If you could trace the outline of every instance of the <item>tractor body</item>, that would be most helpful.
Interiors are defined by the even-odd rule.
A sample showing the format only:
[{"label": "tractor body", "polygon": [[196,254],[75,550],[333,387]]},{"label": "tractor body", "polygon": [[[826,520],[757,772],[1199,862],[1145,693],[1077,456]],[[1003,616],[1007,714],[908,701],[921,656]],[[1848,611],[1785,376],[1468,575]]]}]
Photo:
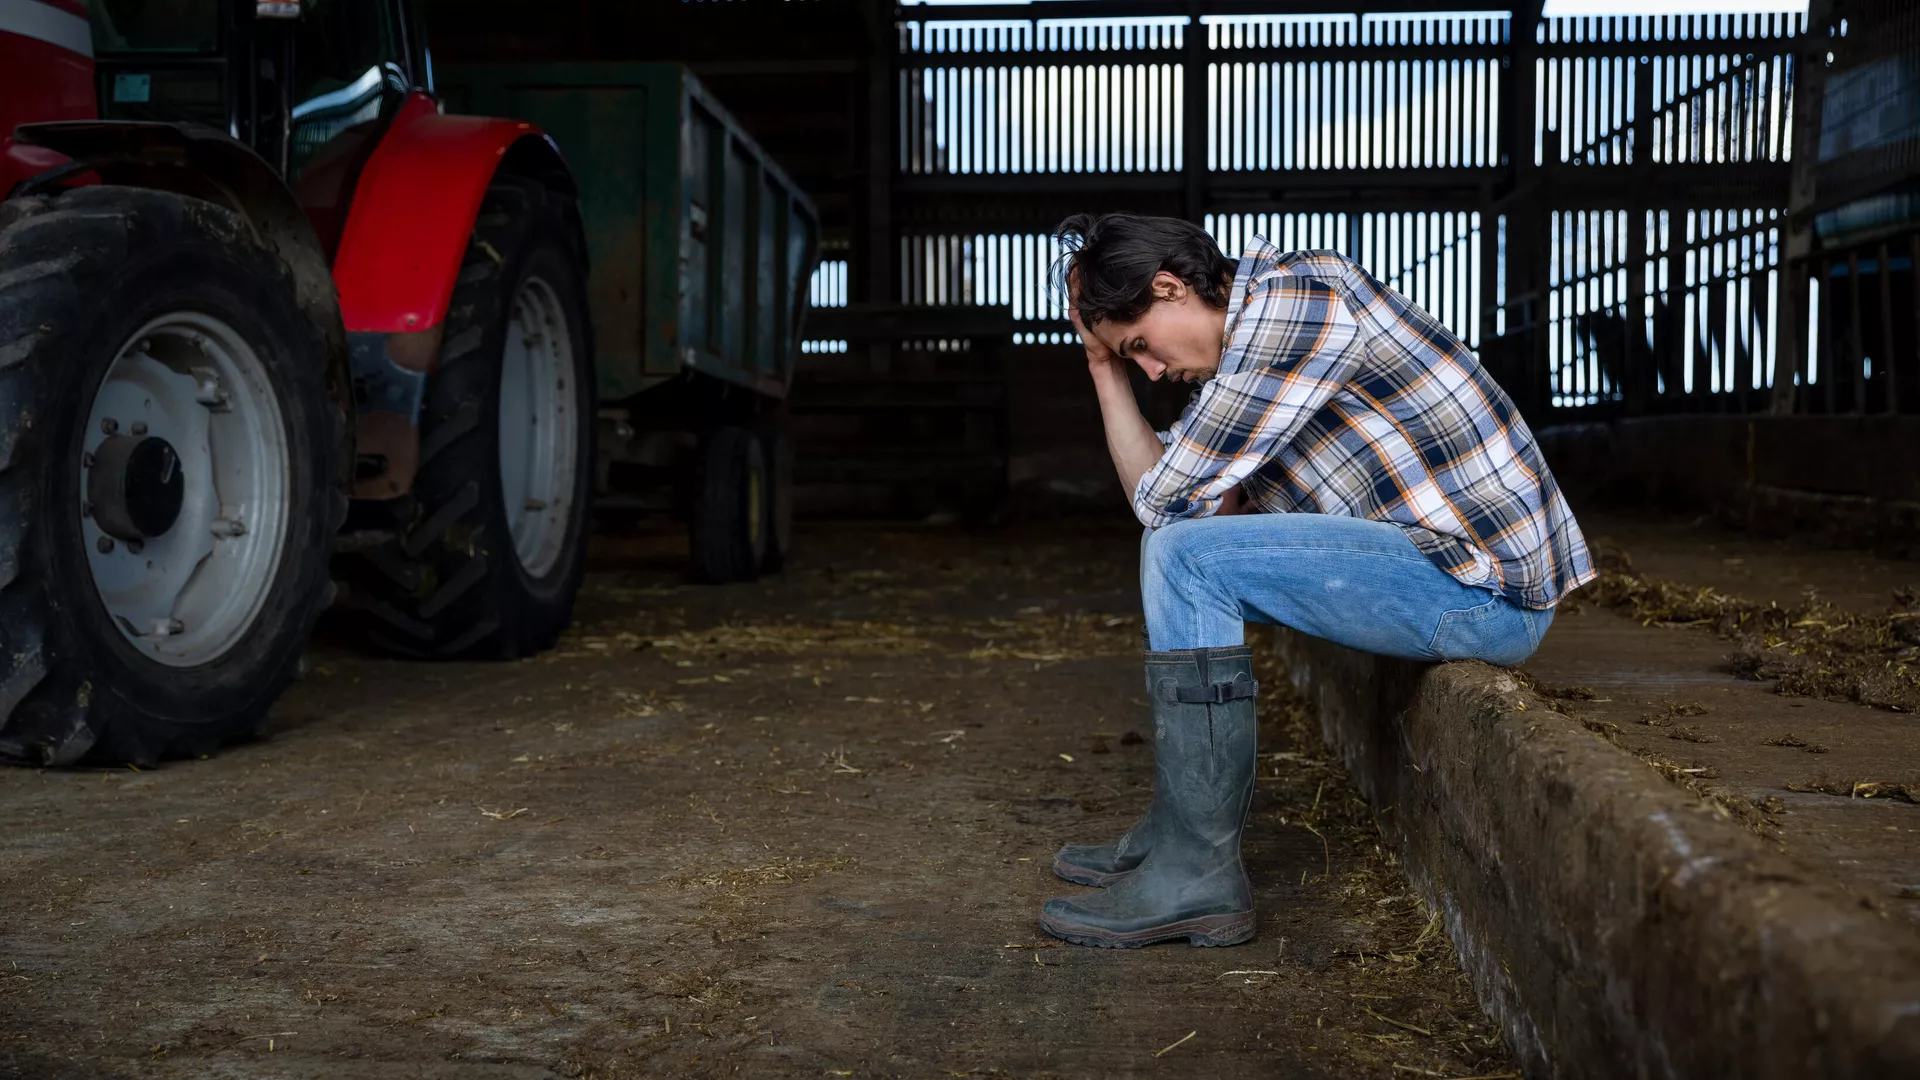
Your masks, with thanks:
[{"label": "tractor body", "polygon": [[0,753],[55,764],[93,756],[138,761],[203,753],[251,731],[294,672],[321,609],[339,606],[378,645],[412,657],[508,658],[547,648],[567,624],[583,568],[593,454],[592,328],[575,182],[550,139],[523,121],[444,115],[433,97],[432,62],[415,10],[397,0],[0,0],[5,148],[0,157],[0,396],[10,453],[0,467],[0,547],[15,554],[0,608]]}]

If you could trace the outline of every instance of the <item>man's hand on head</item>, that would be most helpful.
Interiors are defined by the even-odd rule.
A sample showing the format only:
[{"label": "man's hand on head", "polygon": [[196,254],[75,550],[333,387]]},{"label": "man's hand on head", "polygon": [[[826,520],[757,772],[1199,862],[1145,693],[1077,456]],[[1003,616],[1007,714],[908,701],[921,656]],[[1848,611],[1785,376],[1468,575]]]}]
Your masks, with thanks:
[{"label": "man's hand on head", "polygon": [[1085,352],[1089,370],[1096,376],[1119,370],[1120,358],[1094,335],[1082,320],[1078,307],[1078,283],[1077,272],[1070,272],[1068,277],[1069,287],[1069,299],[1068,312],[1071,324],[1079,336]]},{"label": "man's hand on head", "polygon": [[1122,360],[1090,331],[1081,318],[1078,309],[1078,275],[1070,270],[1068,276],[1069,298],[1068,312],[1070,321],[1081,340],[1100,407],[1107,444],[1123,489],[1130,492],[1138,487],[1144,475],[1157,464],[1165,452],[1165,448],[1141,412]]}]

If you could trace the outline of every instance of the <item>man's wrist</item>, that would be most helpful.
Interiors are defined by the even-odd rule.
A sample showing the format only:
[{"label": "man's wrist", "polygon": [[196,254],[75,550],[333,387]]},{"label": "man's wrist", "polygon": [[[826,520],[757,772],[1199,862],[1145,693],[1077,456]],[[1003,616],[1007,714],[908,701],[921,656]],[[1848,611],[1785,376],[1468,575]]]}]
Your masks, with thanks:
[{"label": "man's wrist", "polygon": [[1096,360],[1089,356],[1089,372],[1096,382],[1114,386],[1130,386],[1126,372],[1118,362]]}]

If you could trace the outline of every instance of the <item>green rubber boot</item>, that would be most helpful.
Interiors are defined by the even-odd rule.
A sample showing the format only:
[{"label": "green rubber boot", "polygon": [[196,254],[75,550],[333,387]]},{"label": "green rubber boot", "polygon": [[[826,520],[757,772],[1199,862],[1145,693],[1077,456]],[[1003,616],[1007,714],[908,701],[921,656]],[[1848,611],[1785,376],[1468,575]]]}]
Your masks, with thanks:
[{"label": "green rubber boot", "polygon": [[[1157,782],[1146,814],[1115,842],[1097,845],[1065,845],[1056,853],[1053,868],[1056,875],[1072,883],[1106,888],[1137,867],[1150,849],[1159,814],[1160,790]],[[1180,680],[1182,670],[1190,668],[1192,661],[1183,653],[1156,653],[1150,650],[1144,629],[1142,643],[1147,695],[1152,699],[1156,682],[1162,677]],[[1156,760],[1159,752],[1157,731],[1155,737]]]},{"label": "green rubber boot", "polygon": [[1251,650],[1243,647],[1150,653],[1147,661],[1154,680],[1150,696],[1155,718],[1155,797],[1146,820],[1116,847],[1116,860],[1131,860],[1137,842],[1146,849],[1129,871],[1119,871],[1104,892],[1047,901],[1039,923],[1047,933],[1073,943],[1106,947],[1135,947],[1183,937],[1197,946],[1233,945],[1249,940],[1255,933],[1255,912],[1240,850],[1256,772],[1257,732]]}]

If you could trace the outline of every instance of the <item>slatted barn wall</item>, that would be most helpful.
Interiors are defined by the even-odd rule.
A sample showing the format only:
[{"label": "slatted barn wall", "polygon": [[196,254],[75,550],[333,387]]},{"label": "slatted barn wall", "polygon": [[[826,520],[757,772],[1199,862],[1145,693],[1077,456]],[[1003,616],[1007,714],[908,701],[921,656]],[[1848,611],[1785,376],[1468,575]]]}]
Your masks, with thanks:
[{"label": "slatted barn wall", "polygon": [[[1548,403],[1557,409],[1624,403],[1638,411],[1763,406],[1778,363],[1785,231],[1785,169],[1792,155],[1794,50],[1807,25],[1803,14],[1772,14],[1546,19],[1536,28],[1533,163],[1551,175],[1575,175],[1600,196],[1585,207],[1548,210],[1547,337]],[[1687,196],[1696,167],[1772,169],[1773,185],[1726,203]],[[1611,182],[1619,191],[1609,199],[1600,187]]]},{"label": "slatted barn wall", "polygon": [[[900,9],[893,164],[905,189],[969,194],[984,208],[951,215],[972,221],[905,220],[895,233],[898,298],[910,304],[1011,304],[1025,344],[1066,341],[1058,298],[1049,294],[1047,269],[1058,253],[1031,205],[1110,205],[1176,206],[1199,190],[1203,225],[1233,255],[1257,234],[1283,247],[1341,250],[1433,313],[1472,348],[1507,333],[1545,371],[1540,406],[1557,410],[1637,404],[1641,408],[1748,407],[1764,398],[1779,360],[1786,168],[1792,154],[1795,49],[1808,30],[1805,15],[1546,18],[1517,34],[1509,11],[1282,15],[1219,14],[1089,18],[942,17],[939,8]],[[1541,193],[1533,203],[1495,198],[1524,169]],[[1204,103],[1186,102],[1186,64],[1205,63]],[[1205,171],[1198,182],[1186,170],[1189,153]]]},{"label": "slatted barn wall", "polygon": [[[1208,53],[1207,169],[1218,176],[1355,169],[1492,168],[1498,163],[1499,53],[1510,21],[1502,12],[1462,16],[1208,16],[1201,20]],[[1189,29],[1183,16],[1061,22],[905,23],[902,33],[899,169],[909,176],[1155,175],[1175,183],[1184,166],[1183,54]],[[1469,342],[1479,337],[1479,215],[1467,206],[1447,211],[1366,212],[1357,206],[1346,211],[1222,212],[1205,215],[1205,226],[1231,255],[1258,233],[1286,248],[1325,248],[1360,255],[1368,266],[1430,307]],[[1023,342],[1061,342],[1059,299],[1048,294],[1046,270],[1059,254],[1043,230],[1014,233],[909,232],[899,239],[902,298],[908,303],[1011,303],[1017,318],[1050,325],[1023,333]],[[1430,45],[1479,46],[1485,55],[1432,60],[1406,54]],[[1312,59],[1332,48],[1351,60]]]}]

